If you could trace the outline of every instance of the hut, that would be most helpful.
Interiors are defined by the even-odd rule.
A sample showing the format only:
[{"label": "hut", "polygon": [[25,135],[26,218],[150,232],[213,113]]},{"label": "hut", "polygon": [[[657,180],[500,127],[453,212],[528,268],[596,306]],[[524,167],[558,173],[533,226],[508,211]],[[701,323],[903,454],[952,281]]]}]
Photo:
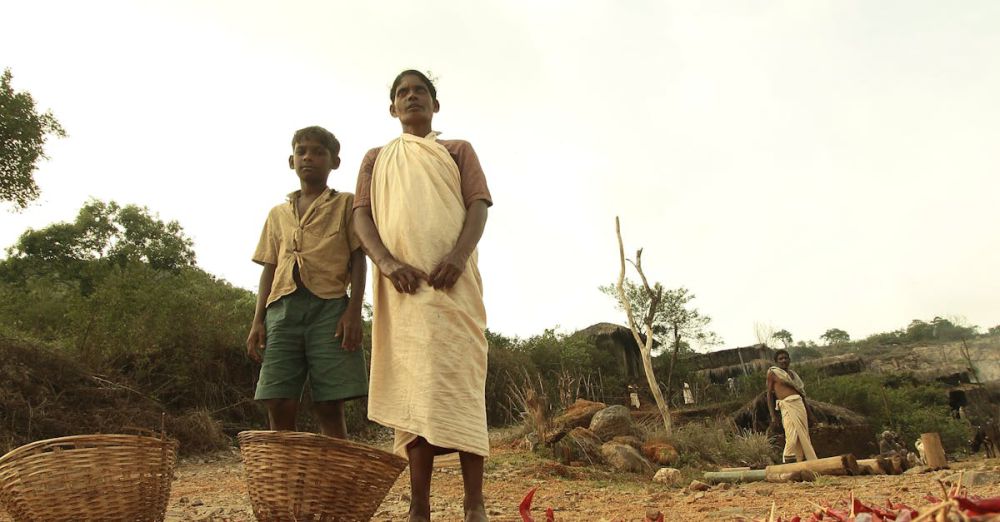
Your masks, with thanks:
[{"label": "hut", "polygon": [[704,354],[695,354],[685,359],[685,363],[692,370],[695,375],[715,384],[725,383],[729,378],[753,373],[766,369],[771,363],[773,353],[766,345],[759,344],[750,346],[717,351]]},{"label": "hut", "polygon": [[856,354],[845,354],[843,355],[826,357],[804,361],[799,366],[804,367],[813,368],[819,373],[829,376],[834,376],[854,374],[862,372],[867,368],[864,360]]},{"label": "hut", "polygon": [[[876,430],[865,417],[845,408],[820,401],[809,400],[814,416],[813,423],[810,427],[811,440],[818,455],[824,457],[851,453],[860,459],[878,452],[875,444]],[[739,428],[759,432],[766,432],[770,422],[770,416],[766,400],[766,392],[762,392],[751,401],[729,416]],[[783,433],[777,442],[779,447],[784,445]]]},{"label": "hut", "polygon": [[597,349],[610,353],[621,363],[622,376],[630,382],[641,378],[645,379],[640,350],[629,327],[610,323],[602,322],[578,331],[572,335],[581,336],[592,341]]}]

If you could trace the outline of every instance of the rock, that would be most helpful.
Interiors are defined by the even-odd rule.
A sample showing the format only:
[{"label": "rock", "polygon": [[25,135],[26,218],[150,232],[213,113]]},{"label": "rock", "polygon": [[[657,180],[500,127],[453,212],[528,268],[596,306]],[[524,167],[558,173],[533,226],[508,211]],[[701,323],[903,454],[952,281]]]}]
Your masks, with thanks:
[{"label": "rock", "polygon": [[560,441],[563,437],[567,435],[571,428],[564,426],[557,426],[550,429],[544,433],[543,437],[544,443],[551,445],[556,443]]},{"label": "rock", "polygon": [[653,463],[664,466],[670,466],[677,462],[679,455],[677,451],[671,444],[664,442],[649,442],[642,446],[642,454]]},{"label": "rock", "polygon": [[617,436],[612,439],[612,442],[616,442],[628,445],[632,447],[641,453],[642,453],[642,442],[638,438],[634,436],[629,435],[627,436]]},{"label": "rock", "polygon": [[198,506],[202,506],[204,505],[203,501],[199,499],[195,499],[191,504],[191,506],[198,507]]},{"label": "rock", "polygon": [[931,468],[924,466],[916,466],[908,469],[903,472],[903,474],[908,475],[925,473],[931,471]]},{"label": "rock", "polygon": [[563,463],[572,463],[576,461],[592,464],[598,464],[604,462],[601,449],[602,441],[593,432],[586,428],[578,427],[573,429],[553,447],[553,451],[558,460]]},{"label": "rock", "polygon": [[677,469],[668,467],[659,469],[655,474],[653,478],[654,482],[662,483],[668,485],[675,485],[681,478],[681,472]]},{"label": "rock", "polygon": [[590,430],[604,441],[609,441],[617,436],[633,435],[634,428],[634,424],[629,411],[627,407],[620,405],[613,405],[602,410],[596,413],[593,417],[590,424]]},{"label": "rock", "polygon": [[[980,486],[1000,484],[1000,473],[981,471],[974,471],[968,472],[961,476],[963,486]],[[957,483],[960,475],[956,474],[946,479],[953,484]]]},{"label": "rock", "polygon": [[558,416],[553,421],[553,425],[567,428],[567,430],[577,427],[588,427],[594,415],[607,407],[604,403],[588,401],[583,399],[577,399],[574,403],[567,407],[565,411]]},{"label": "rock", "polygon": [[653,471],[653,467],[640,453],[630,446],[614,442],[606,442],[601,447],[601,451],[604,461],[616,469],[622,471],[637,473],[651,474]]},{"label": "rock", "polygon": [[712,487],[708,484],[698,480],[693,480],[688,487],[688,491],[706,491]]},{"label": "rock", "polygon": [[731,489],[734,485],[732,483],[724,482],[718,485],[718,487],[723,491]]}]

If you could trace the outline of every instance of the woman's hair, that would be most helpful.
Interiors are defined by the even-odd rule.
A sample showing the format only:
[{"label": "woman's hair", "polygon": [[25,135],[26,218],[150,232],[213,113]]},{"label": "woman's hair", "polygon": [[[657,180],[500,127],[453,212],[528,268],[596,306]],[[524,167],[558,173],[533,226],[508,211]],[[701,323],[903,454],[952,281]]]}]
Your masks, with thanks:
[{"label": "woman's hair", "polygon": [[391,87],[390,94],[390,101],[395,101],[395,92],[404,77],[408,75],[414,75],[421,79],[426,85],[431,95],[432,100],[436,100],[436,89],[432,81],[422,72],[415,70],[405,70],[396,77]]}]

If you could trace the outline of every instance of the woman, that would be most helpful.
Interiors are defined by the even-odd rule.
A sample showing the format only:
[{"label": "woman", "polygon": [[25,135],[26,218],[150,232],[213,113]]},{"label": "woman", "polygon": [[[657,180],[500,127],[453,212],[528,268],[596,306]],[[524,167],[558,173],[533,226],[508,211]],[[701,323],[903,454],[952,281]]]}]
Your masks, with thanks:
[{"label": "woman", "polygon": [[411,478],[410,522],[430,520],[430,485],[434,455],[458,451],[463,472],[465,521],[487,521],[482,490],[484,458],[489,450],[485,408],[487,345],[484,333],[486,322],[476,250],[492,201],[477,155],[467,141],[438,139],[432,128],[433,115],[440,110],[436,89],[425,75],[412,69],[398,74],[390,91],[390,115],[400,121],[403,134],[382,147],[370,150],[361,164],[355,200],[354,223],[365,250],[375,264],[372,357],[369,396],[369,419],[395,429],[395,451],[409,458]]}]

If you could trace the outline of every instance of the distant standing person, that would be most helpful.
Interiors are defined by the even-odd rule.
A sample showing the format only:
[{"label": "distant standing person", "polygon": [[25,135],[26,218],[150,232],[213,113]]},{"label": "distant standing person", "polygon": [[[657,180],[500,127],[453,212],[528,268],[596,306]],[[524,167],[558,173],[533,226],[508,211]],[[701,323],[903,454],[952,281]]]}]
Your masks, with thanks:
[{"label": "distant standing person", "polygon": [[327,186],[328,175],[340,165],[338,140],[326,129],[314,126],[295,131],[288,163],[300,180],[300,189],[288,195],[287,201],[274,207],[268,215],[252,260],[262,266],[256,308],[247,342],[248,356],[262,363],[255,398],[266,405],[271,430],[295,430],[297,413],[305,382],[309,382],[312,402],[323,434],[346,439],[345,400],[367,395],[366,363],[360,347],[362,332],[361,312],[366,275],[366,259],[352,225],[353,194],[335,191]]},{"label": "distant standing person", "polygon": [[434,455],[459,451],[464,485],[465,522],[488,521],[482,492],[484,458],[490,452],[484,399],[488,348],[484,333],[486,318],[476,247],[482,235],[492,201],[481,166],[470,143],[460,140],[439,140],[432,128],[433,115],[440,109],[435,86],[425,75],[412,69],[399,74],[391,86],[389,113],[401,123],[402,134],[382,147],[370,150],[362,161],[355,198],[355,223],[364,248],[375,264],[371,378],[369,392],[369,419],[395,429],[394,451],[409,458],[411,489],[409,522],[430,521],[430,486]]},{"label": "distant standing person", "polygon": [[781,424],[785,434],[785,444],[783,452],[783,463],[793,459],[799,462],[806,460],[816,460],[817,456],[812,446],[809,434],[809,419],[804,390],[804,384],[799,376],[790,369],[790,358],[788,350],[780,349],[775,352],[774,359],[777,365],[769,368],[767,375],[767,402],[771,420],[772,430],[775,431],[779,425],[776,409],[781,412]]}]

